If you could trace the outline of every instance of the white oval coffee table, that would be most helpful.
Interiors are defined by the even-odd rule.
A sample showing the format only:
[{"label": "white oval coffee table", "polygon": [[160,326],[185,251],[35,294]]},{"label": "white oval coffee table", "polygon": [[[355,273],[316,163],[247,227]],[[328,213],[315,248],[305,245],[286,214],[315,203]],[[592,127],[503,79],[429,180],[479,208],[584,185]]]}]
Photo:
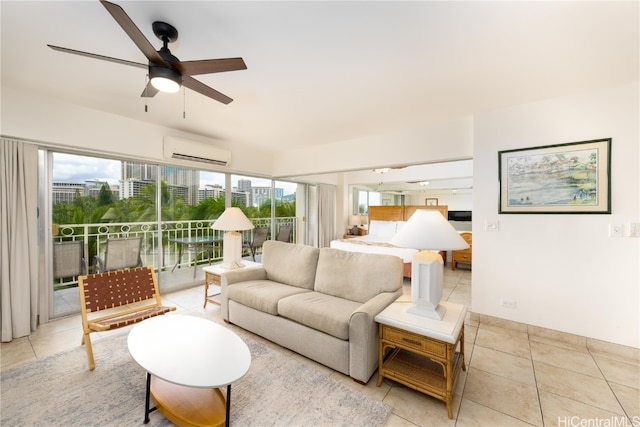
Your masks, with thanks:
[{"label": "white oval coffee table", "polygon": [[[129,352],[137,363],[147,371],[147,381],[144,423],[149,423],[149,413],[157,408],[165,417],[177,425],[218,426],[224,424],[229,425],[231,384],[244,376],[250,367],[251,359],[250,351],[242,339],[224,326],[203,318],[184,315],[165,315],[148,319],[135,326],[128,335],[128,344]],[[156,408],[150,408],[150,396],[155,400]],[[226,398],[219,388],[227,386]]]}]

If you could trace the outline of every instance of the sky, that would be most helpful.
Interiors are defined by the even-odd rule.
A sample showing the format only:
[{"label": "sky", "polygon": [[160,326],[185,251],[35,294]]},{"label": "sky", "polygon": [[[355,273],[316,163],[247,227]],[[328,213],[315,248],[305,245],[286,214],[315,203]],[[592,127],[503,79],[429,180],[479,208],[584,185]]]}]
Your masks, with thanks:
[{"label": "sky", "polygon": [[54,153],[53,168],[53,182],[67,182],[84,183],[84,181],[92,179],[106,180],[110,184],[115,185],[119,184],[121,165],[120,161],[58,153]]},{"label": "sky", "polygon": [[[121,174],[121,161],[92,157],[74,155],[62,153],[54,153],[53,159],[53,182],[66,182],[83,183],[87,180],[95,180],[106,181],[111,185],[119,185],[119,181]],[[218,184],[225,187],[225,178],[223,173],[205,172],[200,172],[200,188],[204,188],[205,185],[212,184]],[[284,195],[295,192],[296,184],[291,183],[278,183],[277,187],[284,188]],[[252,177],[250,177],[253,186],[270,186],[270,180]],[[237,181],[242,176],[232,176],[232,186],[237,186]]]}]

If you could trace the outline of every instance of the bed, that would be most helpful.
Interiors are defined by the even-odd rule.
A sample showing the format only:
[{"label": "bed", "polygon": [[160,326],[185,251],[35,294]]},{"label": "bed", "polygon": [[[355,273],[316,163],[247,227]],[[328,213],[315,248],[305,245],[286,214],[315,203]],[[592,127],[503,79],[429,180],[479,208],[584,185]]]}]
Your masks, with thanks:
[{"label": "bed", "polygon": [[[403,248],[392,245],[389,243],[393,236],[397,233],[417,209],[438,210],[446,219],[448,215],[448,210],[447,206],[369,206],[369,211],[368,234],[360,237],[347,239],[335,240],[331,242],[330,247],[343,250],[355,252],[376,253],[394,255],[402,258],[404,265],[403,277],[411,277],[411,264],[413,256],[419,251],[412,248]],[[446,261],[446,253],[443,257]]]}]

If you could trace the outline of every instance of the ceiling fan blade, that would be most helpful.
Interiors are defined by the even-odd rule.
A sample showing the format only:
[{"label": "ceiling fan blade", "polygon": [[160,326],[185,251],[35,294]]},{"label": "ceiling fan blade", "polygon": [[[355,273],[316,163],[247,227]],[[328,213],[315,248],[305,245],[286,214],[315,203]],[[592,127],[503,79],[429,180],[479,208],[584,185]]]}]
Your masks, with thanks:
[{"label": "ceiling fan blade", "polygon": [[159,64],[168,65],[144,35],[120,6],[105,0],[99,0],[107,10],[146,57],[150,61]]},{"label": "ceiling fan blade", "polygon": [[142,97],[146,97],[148,98],[153,97],[160,91],[154,87],[151,83],[152,82],[148,82],[140,96]]},{"label": "ceiling fan blade", "polygon": [[188,88],[220,102],[224,104],[228,104],[233,101],[233,99],[219,92],[212,88],[189,76],[183,75],[183,85]]},{"label": "ceiling fan blade", "polygon": [[134,66],[140,68],[147,69],[149,65],[126,60],[110,57],[92,53],[85,52],[67,48],[51,45],[46,45],[54,50],[62,52],[67,53],[83,56],[95,59],[98,59],[121,64],[125,65]]},{"label": "ceiling fan blade", "polygon": [[225,58],[223,59],[195,60],[196,61],[178,61],[173,64],[176,69],[183,75],[193,75],[215,73],[248,69],[242,58]]}]

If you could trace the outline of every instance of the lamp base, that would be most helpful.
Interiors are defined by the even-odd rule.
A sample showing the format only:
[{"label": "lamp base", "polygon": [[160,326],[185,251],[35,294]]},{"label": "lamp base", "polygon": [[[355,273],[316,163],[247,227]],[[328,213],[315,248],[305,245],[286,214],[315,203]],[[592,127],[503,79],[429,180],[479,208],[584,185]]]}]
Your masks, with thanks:
[{"label": "lamp base", "polygon": [[232,270],[244,268],[245,266],[242,262],[236,261],[237,262],[224,263],[219,265],[220,268],[224,270]]},{"label": "lamp base", "polygon": [[242,237],[240,233],[235,231],[228,231],[224,233],[223,242],[223,262],[220,266],[222,269],[231,270],[244,267],[241,261],[242,247]]},{"label": "lamp base", "polygon": [[433,307],[414,304],[407,309],[406,312],[412,314],[418,315],[424,317],[426,317],[437,320],[442,320],[446,312],[446,308],[440,305]]},{"label": "lamp base", "polygon": [[446,311],[444,307],[439,305],[442,295],[443,267],[443,261],[441,256],[437,253],[429,251],[421,251],[413,257],[412,264],[411,292],[413,305],[407,309],[407,313],[413,314],[437,320],[442,320]]}]

